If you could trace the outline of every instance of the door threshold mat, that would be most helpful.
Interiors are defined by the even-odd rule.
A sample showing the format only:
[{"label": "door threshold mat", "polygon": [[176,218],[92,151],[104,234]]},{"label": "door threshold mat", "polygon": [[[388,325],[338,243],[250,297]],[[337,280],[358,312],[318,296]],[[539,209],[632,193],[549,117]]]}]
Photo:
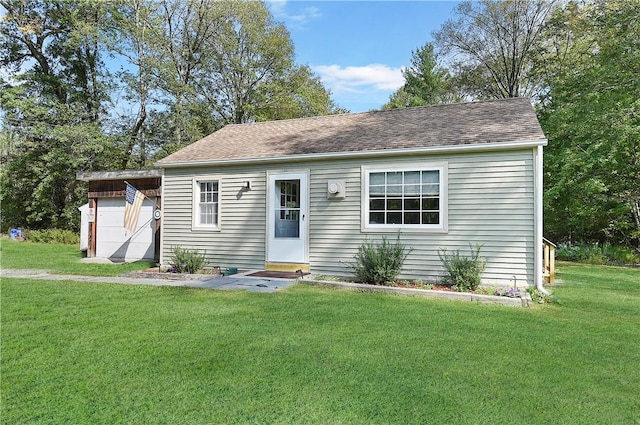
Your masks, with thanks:
[{"label": "door threshold mat", "polygon": [[278,271],[268,271],[260,271],[248,274],[246,276],[256,277],[275,278],[290,279],[294,279],[302,277],[311,274],[309,273],[302,273],[302,276],[301,273],[292,272]]}]

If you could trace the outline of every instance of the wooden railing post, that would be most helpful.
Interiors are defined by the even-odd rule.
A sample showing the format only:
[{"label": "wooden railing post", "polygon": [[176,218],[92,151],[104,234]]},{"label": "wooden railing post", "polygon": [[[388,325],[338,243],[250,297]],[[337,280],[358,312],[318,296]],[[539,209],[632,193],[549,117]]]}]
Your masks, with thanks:
[{"label": "wooden railing post", "polygon": [[543,239],[543,275],[546,282],[552,284],[555,282],[555,251],[556,245],[544,238]]},{"label": "wooden railing post", "polygon": [[552,284],[555,282],[555,250],[556,246],[552,244],[550,244],[550,248],[549,269],[549,283]]}]

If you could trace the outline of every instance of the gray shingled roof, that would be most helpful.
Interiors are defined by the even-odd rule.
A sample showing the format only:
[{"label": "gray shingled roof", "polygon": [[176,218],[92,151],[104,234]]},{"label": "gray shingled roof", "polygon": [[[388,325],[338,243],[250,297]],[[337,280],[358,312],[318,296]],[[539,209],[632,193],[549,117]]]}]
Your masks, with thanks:
[{"label": "gray shingled roof", "polygon": [[229,125],[159,161],[158,166],[195,162],[202,163],[219,161],[276,158],[305,155],[407,149],[418,149],[489,144],[528,142],[546,142],[545,138],[529,99],[523,98],[421,107],[350,114],[333,115],[247,124]]}]

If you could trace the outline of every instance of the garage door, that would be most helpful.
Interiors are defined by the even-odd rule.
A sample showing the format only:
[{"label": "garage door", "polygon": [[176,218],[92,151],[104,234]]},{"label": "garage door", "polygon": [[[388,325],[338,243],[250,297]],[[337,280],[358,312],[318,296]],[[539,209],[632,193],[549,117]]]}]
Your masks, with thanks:
[{"label": "garage door", "polygon": [[96,256],[116,260],[124,259],[128,260],[147,259],[154,260],[155,234],[155,221],[152,216],[156,205],[151,201],[145,198],[141,211],[138,223],[138,229],[134,232],[129,232],[124,227],[125,198],[102,198],[97,200],[96,235]]}]

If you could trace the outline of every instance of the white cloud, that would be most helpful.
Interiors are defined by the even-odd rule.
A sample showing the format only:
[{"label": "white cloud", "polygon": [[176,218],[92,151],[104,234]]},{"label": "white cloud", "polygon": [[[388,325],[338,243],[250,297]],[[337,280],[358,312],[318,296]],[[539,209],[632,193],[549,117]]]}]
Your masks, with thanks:
[{"label": "white cloud", "polygon": [[285,15],[285,10],[287,2],[286,0],[267,0],[265,3],[275,17],[279,18]]},{"label": "white cloud", "polygon": [[308,22],[321,18],[322,16],[319,9],[315,7],[306,7],[308,8],[301,9],[299,14],[292,15],[288,15],[287,20],[291,27],[301,29],[305,27]]},{"label": "white cloud", "polygon": [[404,79],[402,73],[402,68],[393,68],[383,64],[372,64],[364,66],[348,66],[344,67],[334,64],[332,65],[323,65],[311,66],[312,70],[318,74],[325,85],[334,93],[345,92],[358,93],[372,90],[388,92],[398,90],[404,83]]},{"label": "white cloud", "polygon": [[322,15],[317,7],[305,7],[300,9],[295,13],[289,13],[287,10],[288,0],[268,0],[267,3],[272,13],[276,19],[284,21],[289,29],[304,29],[309,22],[321,18]]}]

